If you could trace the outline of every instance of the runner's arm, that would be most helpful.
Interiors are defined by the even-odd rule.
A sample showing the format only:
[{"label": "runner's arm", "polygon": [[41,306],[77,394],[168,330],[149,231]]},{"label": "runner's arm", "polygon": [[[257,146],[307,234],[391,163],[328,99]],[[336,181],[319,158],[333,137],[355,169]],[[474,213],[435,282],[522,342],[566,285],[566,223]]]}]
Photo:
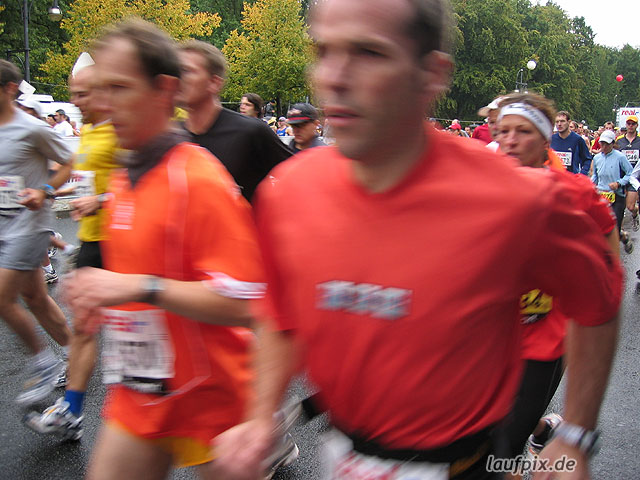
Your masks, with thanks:
[{"label": "runner's arm", "polygon": [[581,168],[580,173],[588,176],[592,160],[592,156],[585,142],[581,141],[579,149],[580,151],[579,153],[582,160]]},{"label": "runner's arm", "polygon": [[269,468],[266,460],[272,451],[273,441],[284,432],[277,431],[273,416],[298,363],[299,353],[290,331],[277,331],[266,325],[257,327],[258,337],[254,354],[256,373],[255,389],[256,393],[250,406],[248,420],[224,432],[213,440],[213,453],[216,459],[211,465],[211,472],[214,478],[222,478],[240,480],[263,478],[263,473]]},{"label": "runner's arm", "polygon": [[50,185],[56,190],[60,187],[70,178],[72,169],[72,162],[70,162],[65,164],[61,164],[57,171],[53,176],[49,178],[48,183]]},{"label": "runner's arm", "polygon": [[[605,392],[616,348],[619,323],[617,315],[612,321],[596,326],[584,326],[570,321],[566,342],[566,353],[568,373],[564,417],[565,422],[581,426],[589,431],[595,429],[600,408]],[[577,448],[564,442],[561,438],[555,438],[541,451],[540,458],[551,460],[551,465],[565,457],[576,462],[575,470],[556,473],[538,473],[533,476],[534,480],[566,479],[585,480],[590,479],[588,456]]]},{"label": "runner's arm", "polygon": [[[42,207],[47,197],[46,193],[43,189],[33,188],[26,188],[21,193],[22,199],[20,203],[31,210],[37,210]],[[65,183],[70,176],[71,172],[71,163],[59,165],[61,166],[48,181],[50,186],[55,190],[60,186]]]},{"label": "runner's arm", "polygon": [[[200,281],[182,281],[160,278],[161,290],[156,292],[152,301],[153,305],[172,312],[202,322],[230,326],[251,326],[251,318],[247,300],[225,297],[210,290]],[[65,293],[67,300],[74,312],[78,326],[82,327],[100,307],[112,306],[132,302],[143,302],[146,298],[145,284],[151,276],[136,274],[123,274],[95,268],[83,268],[76,271],[72,277],[66,281]]]},{"label": "runner's arm", "polygon": [[640,162],[638,162],[633,170],[630,175],[629,181],[632,186],[637,190],[640,189]]}]

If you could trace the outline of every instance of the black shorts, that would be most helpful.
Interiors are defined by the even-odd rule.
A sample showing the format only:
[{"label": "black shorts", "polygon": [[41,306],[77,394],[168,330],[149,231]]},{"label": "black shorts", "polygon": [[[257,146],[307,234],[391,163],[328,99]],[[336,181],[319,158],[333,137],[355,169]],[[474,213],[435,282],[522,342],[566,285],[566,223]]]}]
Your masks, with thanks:
[{"label": "black shorts", "polygon": [[543,416],[558,387],[564,370],[562,356],[558,359],[553,361],[544,361],[526,360],[520,387],[513,406],[501,429],[499,453],[507,458],[513,458],[522,454],[528,438],[538,424],[538,420]]},{"label": "black shorts", "polygon": [[100,246],[100,242],[81,242],[80,249],[77,256],[76,265],[77,268],[86,267],[103,268]]}]

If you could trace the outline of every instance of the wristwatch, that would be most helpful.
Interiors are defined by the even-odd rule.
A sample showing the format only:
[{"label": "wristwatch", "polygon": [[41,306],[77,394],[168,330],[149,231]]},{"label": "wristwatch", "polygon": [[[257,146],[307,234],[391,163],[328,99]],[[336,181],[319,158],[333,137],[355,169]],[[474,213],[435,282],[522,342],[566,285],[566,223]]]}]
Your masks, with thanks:
[{"label": "wristwatch", "polygon": [[40,188],[45,194],[45,195],[47,199],[51,199],[55,198],[55,190],[52,186],[48,184],[43,184]]},{"label": "wristwatch", "polygon": [[153,276],[149,276],[142,280],[142,291],[143,293],[140,302],[149,304],[154,306],[157,299],[157,295],[165,291],[164,283],[160,277]]},{"label": "wristwatch", "polygon": [[561,422],[553,431],[553,438],[558,437],[565,443],[578,449],[587,456],[592,456],[598,453],[600,446],[600,432],[596,430],[588,430],[578,425],[565,422]]}]

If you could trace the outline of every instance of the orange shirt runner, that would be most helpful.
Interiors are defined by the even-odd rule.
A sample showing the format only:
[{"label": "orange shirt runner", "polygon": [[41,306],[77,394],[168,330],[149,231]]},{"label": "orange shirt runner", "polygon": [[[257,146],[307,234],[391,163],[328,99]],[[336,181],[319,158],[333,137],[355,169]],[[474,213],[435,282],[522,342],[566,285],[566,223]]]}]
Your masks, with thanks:
[{"label": "orange shirt runner", "polygon": [[[173,148],[132,187],[126,171],[116,172],[110,186],[114,196],[108,207],[108,239],[104,244],[105,268],[116,272],[146,274],[183,281],[201,281],[218,294],[233,298],[246,299],[260,297],[264,288],[262,268],[250,208],[224,167],[204,149],[191,144],[183,143]],[[131,303],[105,310],[105,343],[116,341],[117,349],[106,349],[103,361],[106,381],[125,382],[111,388],[103,413],[107,421],[113,421],[135,435],[152,439],[171,437],[196,439],[207,451],[209,440],[241,420],[247,400],[252,373],[249,367],[248,347],[254,335],[247,329],[204,324],[143,303]],[[131,352],[136,358],[128,363],[127,357]]]}]

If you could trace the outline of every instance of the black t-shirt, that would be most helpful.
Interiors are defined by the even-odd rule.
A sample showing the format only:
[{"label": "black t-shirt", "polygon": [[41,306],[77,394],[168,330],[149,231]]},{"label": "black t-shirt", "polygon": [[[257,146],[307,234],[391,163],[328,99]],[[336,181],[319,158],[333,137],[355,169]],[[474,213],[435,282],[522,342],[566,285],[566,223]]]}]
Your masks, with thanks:
[{"label": "black t-shirt", "polygon": [[198,135],[191,133],[193,142],[199,144],[213,153],[228,170],[236,182],[241,188],[243,196],[250,202],[257,186],[277,164],[288,158],[292,153],[273,132],[266,123],[260,120],[244,116],[236,112],[223,108],[215,122],[207,132]]}]

